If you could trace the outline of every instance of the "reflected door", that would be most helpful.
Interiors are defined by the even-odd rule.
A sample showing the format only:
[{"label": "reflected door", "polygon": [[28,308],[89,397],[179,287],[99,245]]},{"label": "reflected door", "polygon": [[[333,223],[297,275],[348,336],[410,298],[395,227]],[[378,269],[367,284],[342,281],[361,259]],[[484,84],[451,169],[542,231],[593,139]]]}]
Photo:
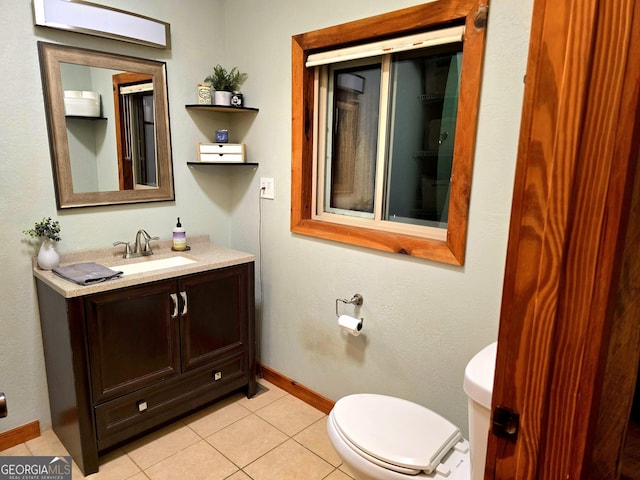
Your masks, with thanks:
[{"label": "reflected door", "polygon": [[113,85],[117,140],[118,172],[120,190],[154,188],[158,186],[155,148],[155,138],[153,82],[151,76],[142,74],[126,72],[113,76]]}]

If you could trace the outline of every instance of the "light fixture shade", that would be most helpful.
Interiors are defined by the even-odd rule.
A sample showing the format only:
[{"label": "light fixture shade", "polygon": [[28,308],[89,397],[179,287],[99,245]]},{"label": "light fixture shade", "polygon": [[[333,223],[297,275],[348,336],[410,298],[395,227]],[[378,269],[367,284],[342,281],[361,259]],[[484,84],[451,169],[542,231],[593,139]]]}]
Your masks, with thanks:
[{"label": "light fixture shade", "polygon": [[34,24],[42,26],[98,36],[165,49],[170,49],[170,24],[158,20],[117,9],[80,0],[33,0],[34,16]]}]

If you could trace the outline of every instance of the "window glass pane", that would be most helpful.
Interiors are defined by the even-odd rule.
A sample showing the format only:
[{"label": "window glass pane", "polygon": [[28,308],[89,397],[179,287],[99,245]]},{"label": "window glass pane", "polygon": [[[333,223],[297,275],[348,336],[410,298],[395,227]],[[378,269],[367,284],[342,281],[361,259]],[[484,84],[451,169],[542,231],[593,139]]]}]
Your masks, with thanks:
[{"label": "window glass pane", "polygon": [[380,99],[381,63],[356,66],[352,63],[335,66],[330,69],[330,79],[327,112],[328,117],[327,128],[325,195],[325,211],[365,217],[373,217],[374,208],[376,163],[378,138],[378,122]]},{"label": "window glass pane", "polygon": [[461,46],[447,46],[448,52],[433,53],[419,52],[398,55],[393,58],[392,69],[390,128],[386,186],[386,201],[383,216],[385,220],[447,228],[450,180],[452,165],[458,97],[458,89],[462,56]]}]

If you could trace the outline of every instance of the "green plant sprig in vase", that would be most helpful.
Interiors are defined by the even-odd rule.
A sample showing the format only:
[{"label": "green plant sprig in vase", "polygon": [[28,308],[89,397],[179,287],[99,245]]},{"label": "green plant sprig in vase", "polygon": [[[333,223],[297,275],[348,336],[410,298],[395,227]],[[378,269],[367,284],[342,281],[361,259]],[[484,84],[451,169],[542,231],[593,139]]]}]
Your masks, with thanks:
[{"label": "green plant sprig in vase", "polygon": [[41,239],[41,243],[37,258],[37,262],[39,267],[44,270],[50,270],[60,264],[60,258],[58,252],[56,251],[54,242],[61,241],[60,233],[61,229],[60,224],[57,220],[54,220],[50,217],[44,217],[41,221],[35,223],[34,227],[23,231],[24,234],[32,238]]},{"label": "green plant sprig in vase", "polygon": [[50,217],[44,217],[40,222],[36,222],[33,228],[23,231],[24,234],[33,238],[38,239],[46,238],[56,242],[61,241],[60,233],[61,229],[59,221],[55,221]]}]

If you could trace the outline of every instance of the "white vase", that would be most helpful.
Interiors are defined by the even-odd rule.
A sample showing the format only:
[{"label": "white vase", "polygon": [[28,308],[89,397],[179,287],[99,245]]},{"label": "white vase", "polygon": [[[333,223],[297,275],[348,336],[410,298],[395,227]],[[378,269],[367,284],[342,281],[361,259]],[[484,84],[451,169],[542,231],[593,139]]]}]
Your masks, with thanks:
[{"label": "white vase", "polygon": [[221,105],[230,106],[231,104],[231,99],[232,93],[228,91],[215,91],[214,94],[214,104],[217,105]]},{"label": "white vase", "polygon": [[43,238],[42,241],[37,258],[37,262],[39,267],[44,270],[50,270],[53,268],[58,266],[60,262],[60,257],[58,253],[55,249],[55,243],[51,239],[47,238]]}]

